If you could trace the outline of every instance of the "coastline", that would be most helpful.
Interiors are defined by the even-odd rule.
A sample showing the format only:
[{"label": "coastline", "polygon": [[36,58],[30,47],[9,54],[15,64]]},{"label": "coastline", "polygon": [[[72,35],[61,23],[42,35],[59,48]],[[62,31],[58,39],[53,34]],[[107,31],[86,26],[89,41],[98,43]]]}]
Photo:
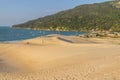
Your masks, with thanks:
[{"label": "coastline", "polygon": [[48,29],[38,29],[34,28],[36,29],[32,28],[26,28],[16,27],[12,27],[10,28],[17,29],[21,29],[34,30],[39,30],[37,31],[41,30],[45,31],[43,30],[48,31],[56,31],[69,32],[83,32],[88,33],[88,31],[86,30],[79,31],[75,30],[60,30]]},{"label": "coastline", "polygon": [[53,31],[39,30],[35,30],[21,29],[23,28],[19,29],[7,27],[6,29],[6,27],[2,27],[1,29],[0,27],[0,39],[1,43],[3,41],[14,41],[18,40],[18,41],[20,40],[24,40],[34,38],[41,36],[43,36],[51,34],[57,34],[64,35],[68,36],[75,35],[85,34],[85,32],[72,32],[66,31],[68,32],[64,31]]}]

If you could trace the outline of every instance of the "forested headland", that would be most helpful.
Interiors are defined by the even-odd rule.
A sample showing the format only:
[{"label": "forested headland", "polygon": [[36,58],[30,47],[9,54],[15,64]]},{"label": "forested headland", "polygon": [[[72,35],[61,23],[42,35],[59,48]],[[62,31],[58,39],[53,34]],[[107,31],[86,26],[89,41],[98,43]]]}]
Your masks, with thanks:
[{"label": "forested headland", "polygon": [[78,6],[72,9],[67,10],[59,12],[55,14],[39,18],[38,19],[29,21],[21,24],[13,25],[14,28],[27,28],[39,30],[53,30],[70,31],[82,31],[99,30],[105,30],[109,31],[120,32],[120,1],[118,0],[114,0],[116,1],[109,1],[101,3],[87,4]]}]

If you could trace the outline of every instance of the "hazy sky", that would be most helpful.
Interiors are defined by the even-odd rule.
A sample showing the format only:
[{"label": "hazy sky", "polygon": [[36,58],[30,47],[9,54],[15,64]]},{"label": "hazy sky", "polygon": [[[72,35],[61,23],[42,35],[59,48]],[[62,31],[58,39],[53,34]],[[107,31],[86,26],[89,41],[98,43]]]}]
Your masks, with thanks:
[{"label": "hazy sky", "polygon": [[109,0],[0,0],[0,26],[4,25],[8,25],[6,26],[10,25],[17,24],[25,22],[29,20],[35,19],[40,17],[48,15],[53,14],[62,10],[71,9],[69,8],[74,8],[76,6],[83,4],[95,3],[107,1]]}]

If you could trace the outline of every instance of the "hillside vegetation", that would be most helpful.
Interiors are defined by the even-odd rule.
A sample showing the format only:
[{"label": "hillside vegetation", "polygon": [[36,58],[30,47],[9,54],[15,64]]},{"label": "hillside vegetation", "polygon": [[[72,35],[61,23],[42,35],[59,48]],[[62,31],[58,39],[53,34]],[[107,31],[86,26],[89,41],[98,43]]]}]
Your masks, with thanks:
[{"label": "hillside vegetation", "polygon": [[63,11],[60,12],[55,14],[39,18],[35,20],[32,20],[22,24],[17,25],[13,25],[13,27],[18,28],[28,28],[40,30],[42,29],[43,31],[43,29],[52,30],[65,30],[72,31],[70,30],[75,31],[85,31],[94,30],[92,29],[97,30],[104,30],[115,31],[119,32],[120,30],[120,1],[118,0],[114,0],[116,1],[110,1],[101,3],[89,4],[82,5],[75,7],[75,8]]}]

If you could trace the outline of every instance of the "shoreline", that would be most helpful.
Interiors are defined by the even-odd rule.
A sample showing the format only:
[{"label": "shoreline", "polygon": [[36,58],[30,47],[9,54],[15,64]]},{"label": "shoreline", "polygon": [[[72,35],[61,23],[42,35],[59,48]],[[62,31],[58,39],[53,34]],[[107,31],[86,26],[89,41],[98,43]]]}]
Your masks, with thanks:
[{"label": "shoreline", "polygon": [[16,40],[14,41],[19,40],[17,41],[22,40],[24,40],[32,38],[37,38],[35,37],[43,36],[51,34],[59,34],[69,36],[74,35],[87,34],[84,32],[68,32],[64,31],[66,32],[56,31],[43,31],[31,30],[27,30],[21,29],[23,28],[16,30],[18,29],[7,28],[4,28],[0,29],[0,30],[4,29],[3,30],[5,29],[7,31],[11,31],[8,33],[3,32],[5,31],[0,31],[1,33],[0,42],[4,42],[11,41]]},{"label": "shoreline", "polygon": [[[66,36],[66,35],[59,35],[59,34],[49,34],[49,35],[43,35],[43,36],[34,37],[35,38],[21,39],[21,40],[12,40],[12,41],[0,41],[0,43],[20,43],[25,41],[33,40],[38,38],[40,39],[40,38],[58,37],[59,40],[64,41],[64,42],[73,43],[74,41],[71,41],[72,40],[72,38],[78,38],[78,39],[94,40],[95,42],[96,40],[110,40],[112,41],[115,42],[114,40],[120,40],[120,38],[112,38],[112,37],[89,37],[88,38],[83,36],[85,36],[85,34],[82,34],[78,36],[75,36],[75,35]],[[66,37],[66,39],[64,39]],[[69,40],[71,38],[71,40]],[[95,38],[96,40],[94,40]],[[67,39],[69,39],[67,40]],[[74,39],[73,39],[74,40]]]}]

